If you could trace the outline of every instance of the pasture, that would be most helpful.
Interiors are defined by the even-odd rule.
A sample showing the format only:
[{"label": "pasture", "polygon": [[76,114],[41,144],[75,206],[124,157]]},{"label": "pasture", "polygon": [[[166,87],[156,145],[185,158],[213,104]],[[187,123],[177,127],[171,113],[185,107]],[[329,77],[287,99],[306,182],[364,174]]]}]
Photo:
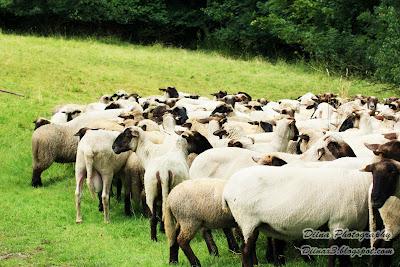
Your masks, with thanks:
[{"label": "pasture", "polygon": [[[292,65],[282,62],[270,63],[260,59],[241,60],[228,58],[216,53],[191,51],[174,48],[166,48],[159,45],[141,46],[107,40],[50,38],[0,34],[0,88],[23,94],[25,98],[7,94],[0,94],[0,262],[0,266],[31,265],[98,266],[168,266],[168,247],[164,235],[159,235],[159,243],[150,241],[148,220],[139,216],[128,218],[123,215],[123,203],[117,203],[115,199],[111,199],[111,225],[103,224],[103,216],[97,210],[97,200],[91,199],[85,186],[82,204],[84,223],[80,225],[75,224],[74,192],[75,182],[72,164],[55,164],[43,174],[43,188],[34,189],[30,186],[31,176],[31,136],[33,129],[33,120],[40,116],[50,117],[53,106],[65,103],[87,103],[97,100],[103,93],[110,93],[121,88],[129,92],[136,92],[142,95],[158,94],[158,88],[170,85],[176,86],[180,90],[207,96],[212,92],[224,89],[230,92],[245,91],[256,97],[264,97],[268,99],[293,98],[309,91],[316,93],[330,91],[344,95],[365,94],[386,97],[396,93],[382,90],[386,86],[356,79],[344,79],[327,75],[325,71],[312,70],[303,64]],[[228,252],[225,238],[218,232],[214,233],[221,257],[209,257],[204,241],[199,236],[192,241],[193,248],[204,266],[240,266],[240,256]],[[288,247],[288,266],[306,266],[292,245]],[[258,248],[259,259],[264,264],[265,238],[262,234]],[[319,257],[315,264],[321,266],[326,265],[326,257]],[[187,260],[180,250],[180,265],[187,266]],[[360,266],[368,262],[367,258],[356,261]]]}]

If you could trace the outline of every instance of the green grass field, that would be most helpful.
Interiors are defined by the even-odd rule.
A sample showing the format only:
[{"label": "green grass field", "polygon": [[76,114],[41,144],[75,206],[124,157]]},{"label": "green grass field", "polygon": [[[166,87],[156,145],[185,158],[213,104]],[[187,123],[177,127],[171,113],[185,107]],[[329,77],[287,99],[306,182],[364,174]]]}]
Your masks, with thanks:
[{"label": "green grass field", "polygon": [[[140,217],[126,218],[123,214],[123,204],[111,201],[111,225],[104,224],[102,215],[97,211],[97,201],[90,198],[86,187],[82,203],[84,224],[75,225],[74,191],[75,183],[72,164],[55,164],[43,174],[44,188],[34,189],[30,186],[31,172],[31,136],[33,129],[33,120],[39,116],[50,116],[53,106],[64,103],[86,103],[95,101],[102,93],[109,93],[121,88],[144,95],[158,94],[158,88],[174,84],[180,90],[207,95],[222,88],[232,92],[244,90],[256,97],[265,97],[269,99],[298,96],[308,91],[317,92],[333,91],[346,95],[359,93],[376,95],[382,97],[395,94],[389,91],[383,91],[384,85],[374,85],[362,80],[330,77],[323,71],[312,71],[304,65],[289,65],[283,62],[272,64],[260,59],[246,61],[230,59],[214,53],[196,52],[159,46],[143,46],[89,39],[81,40],[68,40],[61,38],[43,38],[0,34],[0,88],[24,94],[24,98],[0,92],[0,266],[26,265],[111,266],[162,266],[168,264],[168,248],[164,235],[159,235],[160,239],[158,243],[150,241],[148,220]],[[192,247],[204,266],[240,266],[240,256],[229,253],[222,234],[216,231],[215,236],[221,254],[219,258],[209,256],[204,242],[198,237],[192,241]],[[305,265],[296,253],[294,246],[289,246],[290,266],[301,266]],[[265,236],[259,242],[259,258],[263,264]],[[327,258],[322,257],[314,264],[324,266]],[[180,265],[188,265],[184,256],[180,251]]]}]

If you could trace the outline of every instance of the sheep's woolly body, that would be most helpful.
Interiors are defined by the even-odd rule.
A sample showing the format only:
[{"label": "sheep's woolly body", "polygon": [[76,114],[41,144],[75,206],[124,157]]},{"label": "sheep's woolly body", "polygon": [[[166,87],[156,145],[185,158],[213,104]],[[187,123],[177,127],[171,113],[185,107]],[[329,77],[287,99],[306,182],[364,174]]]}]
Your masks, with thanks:
[{"label": "sheep's woolly body", "polygon": [[112,145],[115,139],[120,133],[116,131],[96,130],[90,130],[89,129],[78,144],[75,169],[76,185],[76,199],[77,215],[76,222],[81,222],[82,218],[80,212],[80,202],[82,191],[82,181],[86,175],[87,177],[87,184],[92,197],[94,197],[96,192],[102,192],[102,197],[104,209],[104,218],[106,222],[109,222],[109,210],[108,201],[111,184],[114,175],[121,171],[127,160],[131,152],[126,152],[119,154],[114,153],[112,149]]},{"label": "sheep's woolly body", "polygon": [[372,174],[352,170],[328,169],[286,168],[258,166],[244,169],[238,172],[230,178],[225,187],[222,200],[226,201],[235,219],[241,228],[246,241],[255,228],[263,224],[267,224],[267,232],[273,237],[280,239],[294,239],[301,238],[303,229],[308,228],[317,229],[326,223],[331,231],[339,228],[363,230],[368,220],[368,189],[372,181]]},{"label": "sheep's woolly body", "polygon": [[[170,190],[183,181],[189,179],[189,169],[186,160],[186,154],[179,145],[179,144],[171,142],[166,142],[170,146],[170,150],[164,154],[151,160],[151,164],[146,164],[146,171],[144,177],[144,185],[146,196],[146,202],[152,213],[153,211],[153,203],[158,195],[157,186],[158,178],[160,179],[161,185],[162,209],[164,210],[167,197]],[[178,140],[178,142],[185,141],[186,140]]]},{"label": "sheep's woolly body", "polygon": [[226,181],[219,179],[198,179],[194,180],[187,180],[176,186],[170,193],[167,200],[165,215],[165,226],[166,234],[169,240],[170,244],[175,240],[175,229],[179,225],[181,233],[186,236],[193,236],[199,228],[204,227],[208,229],[229,228],[234,226],[235,222],[230,212],[222,209],[222,203],[221,201],[223,189]]},{"label": "sheep's woolly body", "polygon": [[204,152],[197,156],[193,162],[189,171],[189,175],[191,179],[196,179],[205,177],[210,178],[222,179],[227,180],[232,174],[241,169],[247,167],[256,165],[252,158],[253,156],[257,157],[261,155],[259,152],[233,147],[229,147],[225,148],[218,148],[210,149]]}]

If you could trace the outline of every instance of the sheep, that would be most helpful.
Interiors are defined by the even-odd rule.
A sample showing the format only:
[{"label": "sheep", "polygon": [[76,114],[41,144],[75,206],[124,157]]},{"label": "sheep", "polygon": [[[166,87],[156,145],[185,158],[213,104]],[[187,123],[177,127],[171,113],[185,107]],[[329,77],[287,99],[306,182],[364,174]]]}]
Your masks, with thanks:
[{"label": "sheep", "polygon": [[256,163],[251,158],[261,156],[261,153],[254,151],[248,150],[235,147],[229,147],[227,148],[216,148],[210,149],[197,156],[193,162],[189,170],[189,175],[191,179],[197,179],[206,177],[209,178],[217,178],[226,180],[235,172],[240,169],[256,165]]},{"label": "sheep", "polygon": [[200,266],[200,262],[192,250],[189,243],[199,229],[203,227],[202,232],[207,244],[210,254],[218,255],[218,250],[212,239],[210,229],[215,229],[222,228],[227,238],[229,249],[233,251],[237,252],[239,249],[231,230],[232,227],[236,227],[236,223],[229,211],[223,210],[221,201],[223,189],[226,181],[218,179],[199,179],[195,180],[187,180],[178,185],[172,190],[168,196],[165,212],[165,231],[169,241],[170,253],[169,263],[178,263],[178,251],[179,247],[183,250],[189,261],[192,266]]},{"label": "sheep", "polygon": [[[106,128],[110,129],[121,128],[121,126],[114,122],[110,121],[105,121],[105,119],[115,119],[123,110],[113,110],[109,111],[95,112],[79,116],[73,120],[62,125],[52,124],[46,124],[35,130],[32,135],[32,186],[35,187],[42,186],[41,173],[51,166],[52,162],[63,163],[67,163],[74,162],[76,158],[76,153],[79,139],[74,135],[78,130],[84,127],[97,128]],[[95,121],[101,119],[101,121]]]},{"label": "sheep", "polygon": [[142,162],[136,154],[137,153],[131,152],[123,168],[121,177],[123,185],[125,189],[124,205],[125,209],[125,215],[130,216],[132,215],[131,204],[131,198],[134,205],[137,206],[141,206],[144,215],[146,207],[144,202],[142,202],[142,194],[144,187],[144,173],[145,171]]},{"label": "sheep", "polygon": [[344,157],[356,157],[351,147],[337,134],[332,133],[326,135],[320,139],[304,153],[299,155],[295,155],[281,152],[273,152],[265,154],[261,157],[253,157],[254,161],[261,165],[265,165],[280,166],[289,163],[297,163],[301,165],[305,162],[314,161],[328,161]]},{"label": "sheep", "polygon": [[[283,168],[267,166],[257,166],[243,169],[235,173],[227,182],[223,194],[223,205],[230,210],[243,233],[245,244],[242,254],[242,266],[253,266],[254,262],[252,257],[255,253],[255,241],[259,229],[266,230],[269,236],[279,239],[298,239],[302,238],[303,229],[308,228],[317,229],[323,225],[328,224],[329,230],[332,234],[338,229],[363,230],[367,224],[368,218],[368,190],[372,180],[371,174],[357,170],[306,168]],[[349,261],[347,257],[340,257],[340,263],[345,264]],[[329,247],[341,241],[337,239],[329,241]],[[335,258],[329,255],[330,266],[333,266]],[[252,197],[248,198],[249,193]]]},{"label": "sheep", "polygon": [[[399,186],[400,168],[400,164],[398,161],[390,159],[384,159],[380,161],[373,163],[365,167],[364,171],[372,173],[373,178],[373,182],[369,189],[369,201],[370,227],[370,231],[374,233],[378,230],[384,230],[383,238],[379,239],[373,238],[371,240],[371,248],[388,248],[392,247],[393,239],[399,235],[400,231],[400,215],[399,211],[400,205],[400,191]],[[392,257],[390,256],[383,257],[378,255],[373,255],[371,258],[371,262],[373,266],[379,266],[380,262],[382,262],[384,266],[391,266]]]},{"label": "sheep", "polygon": [[102,199],[104,215],[104,220],[106,223],[110,223],[109,214],[109,194],[113,177],[123,168],[129,155],[129,152],[122,153],[117,155],[112,151],[111,147],[115,139],[120,133],[119,131],[96,130],[88,130],[80,141],[77,149],[75,170],[76,186],[75,194],[76,212],[76,223],[82,223],[81,204],[82,189],[84,178],[87,177],[87,185],[92,196],[101,191],[102,191]]},{"label": "sheep", "polygon": [[152,214],[150,222],[151,230],[151,239],[157,241],[156,229],[157,223],[157,218],[156,213],[158,200],[161,199],[161,210],[164,210],[167,197],[170,190],[179,183],[189,178],[187,162],[186,163],[187,151],[187,141],[179,136],[170,135],[165,139],[163,144],[159,145],[153,144],[149,139],[145,132],[139,127],[132,126],[124,130],[116,139],[112,146],[115,153],[121,153],[130,150],[135,152],[142,162],[145,170],[144,179],[144,185],[146,196],[146,203]]},{"label": "sheep", "polygon": [[252,134],[245,136],[250,138],[251,142],[250,144],[247,144],[238,140],[233,140],[233,146],[237,146],[245,148],[250,150],[257,151],[263,153],[275,151],[279,151],[286,152],[290,140],[296,140],[298,136],[298,132],[297,128],[293,119],[282,119],[277,122],[276,131],[271,133]]}]

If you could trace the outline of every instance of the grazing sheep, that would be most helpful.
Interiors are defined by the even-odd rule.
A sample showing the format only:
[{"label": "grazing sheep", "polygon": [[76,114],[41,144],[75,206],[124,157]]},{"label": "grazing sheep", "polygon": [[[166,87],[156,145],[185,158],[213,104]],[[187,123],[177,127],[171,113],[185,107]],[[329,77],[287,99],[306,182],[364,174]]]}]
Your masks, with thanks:
[{"label": "grazing sheep", "polygon": [[226,181],[218,179],[199,179],[195,180],[187,180],[176,186],[169,194],[164,215],[165,217],[165,229],[170,248],[170,256],[169,263],[178,263],[178,251],[179,247],[183,250],[189,261],[192,266],[200,266],[200,262],[192,250],[189,243],[199,229],[203,228],[203,235],[208,247],[210,254],[218,255],[218,251],[216,246],[212,239],[209,229],[218,229],[222,228],[227,238],[229,249],[233,251],[239,251],[238,246],[231,230],[232,227],[236,227],[236,223],[229,211],[223,210],[221,201],[223,189]]}]

